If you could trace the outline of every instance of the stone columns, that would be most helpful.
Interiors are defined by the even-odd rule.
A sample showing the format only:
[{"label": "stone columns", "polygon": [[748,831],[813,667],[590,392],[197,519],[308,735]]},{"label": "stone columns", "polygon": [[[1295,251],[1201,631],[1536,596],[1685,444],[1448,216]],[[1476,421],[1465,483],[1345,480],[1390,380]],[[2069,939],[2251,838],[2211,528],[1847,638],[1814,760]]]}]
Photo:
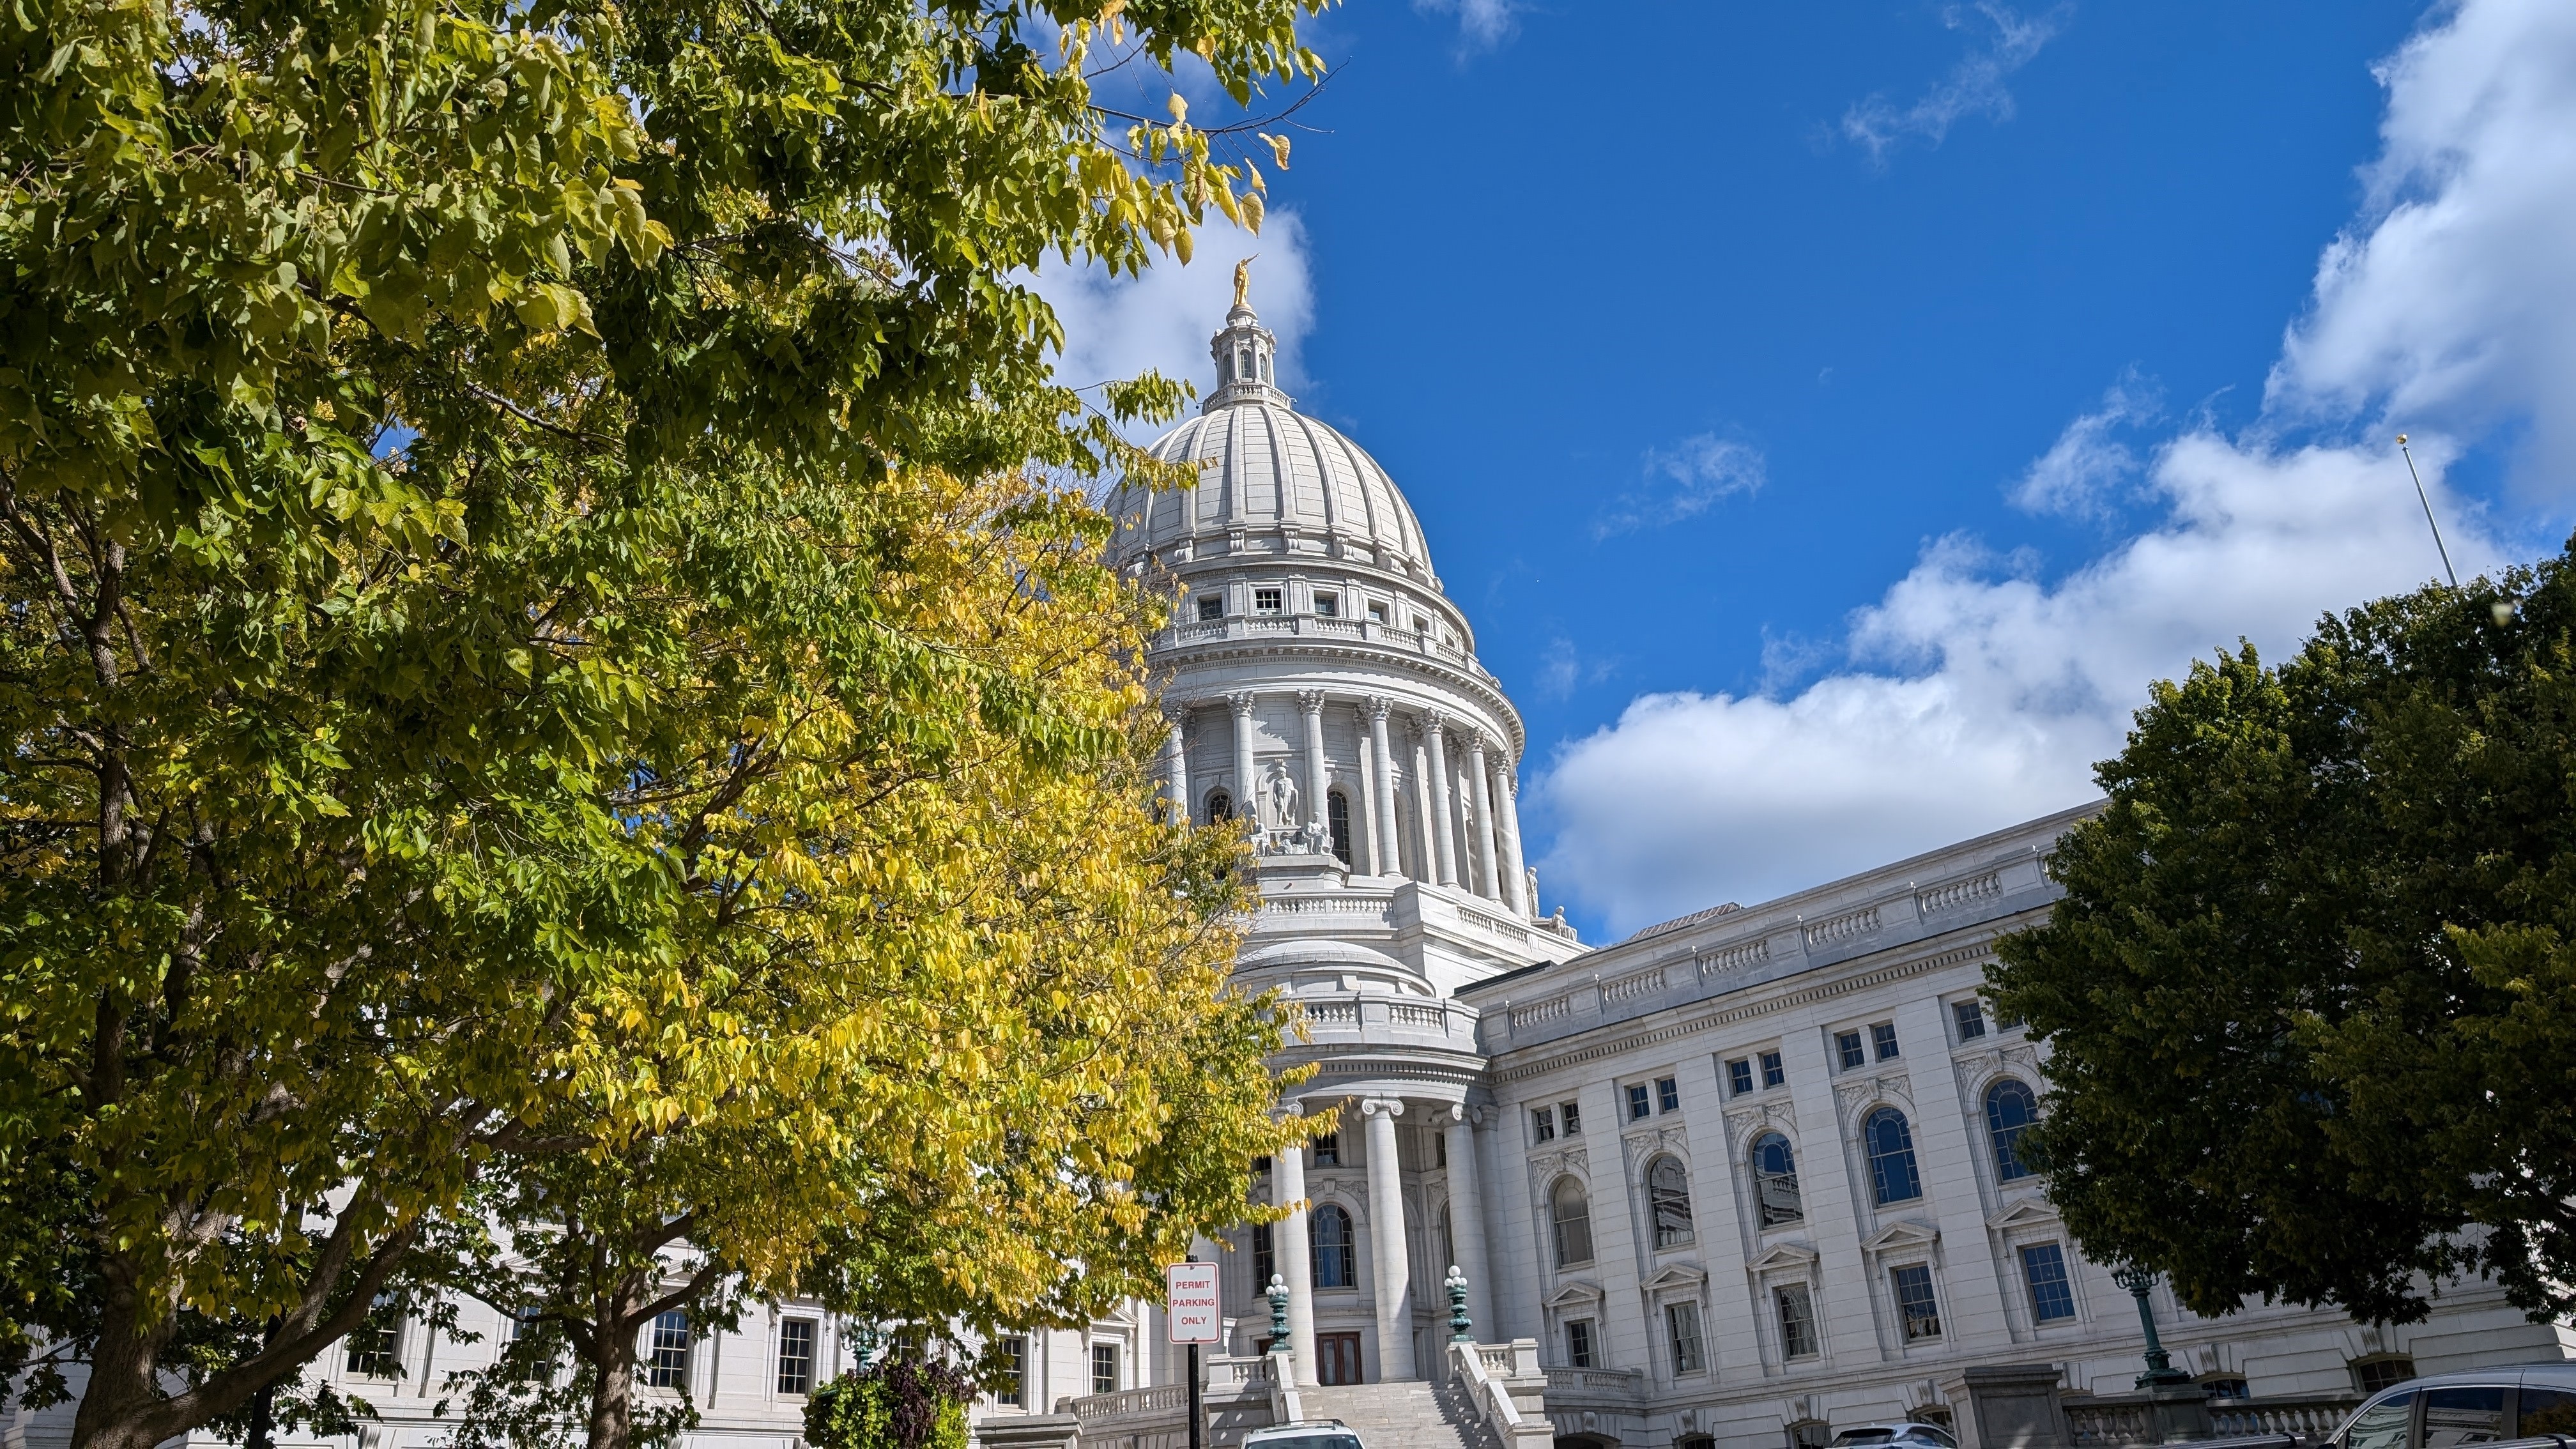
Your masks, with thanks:
[{"label": "stone columns", "polygon": [[1304,691],[1297,696],[1302,718],[1305,771],[1307,777],[1309,820],[1315,824],[1319,835],[1325,833],[1329,822],[1328,788],[1323,733],[1322,714],[1325,698],[1323,691]]},{"label": "stone columns", "polygon": [[1482,1342],[1502,1342],[1500,1326],[1492,1318],[1491,1271],[1485,1241],[1478,1151],[1469,1107],[1452,1105],[1444,1127],[1450,1227],[1457,1267],[1467,1279],[1467,1309]]},{"label": "stone columns", "polygon": [[1372,804],[1383,852],[1379,865],[1382,874],[1398,874],[1401,870],[1401,850],[1394,778],[1395,758],[1391,752],[1387,724],[1393,701],[1381,696],[1369,698],[1366,703],[1369,720],[1369,736],[1377,764],[1376,797]]},{"label": "stone columns", "polygon": [[1304,1146],[1299,1144],[1273,1158],[1274,1205],[1291,1208],[1290,1216],[1272,1226],[1274,1260],[1290,1294],[1288,1309],[1289,1336],[1298,1384],[1314,1384],[1317,1367],[1309,1220],[1304,1175]]},{"label": "stone columns", "polygon": [[1169,757],[1166,775],[1166,787],[1175,818],[1185,823],[1194,819],[1188,776],[1187,747],[1187,706],[1167,706],[1165,712],[1170,722]]},{"label": "stone columns", "polygon": [[1422,749],[1422,718],[1417,713],[1404,716],[1404,733],[1414,745],[1414,880],[1428,884],[1440,878],[1440,852],[1431,843],[1440,827],[1440,817],[1432,808],[1432,757]]},{"label": "stone columns", "polygon": [[1394,1118],[1405,1110],[1400,1100],[1368,1098],[1359,1105],[1366,1122],[1366,1147],[1374,1292],[1381,1381],[1413,1380],[1417,1377],[1413,1351],[1409,1262]]},{"label": "stone columns", "polygon": [[1359,773],[1360,799],[1356,802],[1361,848],[1361,868],[1369,875],[1382,875],[1390,872],[1381,859],[1381,837],[1378,804],[1380,793],[1379,781],[1388,768],[1380,727],[1374,734],[1365,724],[1371,701],[1362,707],[1363,726],[1359,733],[1360,760]]},{"label": "stone columns", "polygon": [[1495,823],[1491,803],[1485,743],[1480,731],[1469,736],[1466,762],[1475,823],[1473,841],[1476,853],[1476,888],[1480,894],[1498,902],[1506,899],[1499,878]]},{"label": "stone columns", "polygon": [[1459,882],[1454,811],[1446,761],[1445,721],[1437,712],[1431,712],[1424,715],[1425,748],[1428,756],[1433,809],[1435,876],[1437,884],[1455,887]]},{"label": "stone columns", "polygon": [[1225,696],[1232,711],[1234,778],[1232,793],[1235,818],[1251,818],[1258,824],[1257,790],[1258,782],[1254,774],[1253,733],[1256,696],[1249,692],[1238,692]]},{"label": "stone columns", "polygon": [[1504,898],[1522,918],[1536,918],[1537,902],[1528,898],[1527,879],[1516,811],[1516,785],[1507,760],[1497,758],[1493,764],[1493,789],[1497,807],[1497,818],[1503,862],[1503,882]]}]

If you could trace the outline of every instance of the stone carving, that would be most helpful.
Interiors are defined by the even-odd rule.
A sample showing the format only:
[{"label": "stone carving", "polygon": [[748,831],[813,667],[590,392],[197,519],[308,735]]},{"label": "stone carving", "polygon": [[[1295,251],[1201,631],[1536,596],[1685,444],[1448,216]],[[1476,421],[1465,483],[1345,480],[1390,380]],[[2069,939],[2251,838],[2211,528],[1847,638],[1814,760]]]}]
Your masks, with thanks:
[{"label": "stone carving", "polygon": [[1294,829],[1304,823],[1297,810],[1300,794],[1285,761],[1275,761],[1270,764],[1260,797],[1260,824],[1274,830]]},{"label": "stone carving", "polygon": [[1837,1102],[1847,1125],[1855,1121],[1858,1113],[1873,1102],[1891,1101],[1901,1106],[1910,1118],[1915,1115],[1915,1105],[1907,1078],[1901,1075],[1884,1075],[1837,1083],[1836,1089]]},{"label": "stone carving", "polygon": [[1627,1167],[1632,1171],[1648,1156],[1667,1151],[1672,1152],[1687,1163],[1689,1158],[1686,1132],[1678,1127],[1666,1127],[1657,1130],[1631,1133],[1623,1137],[1622,1142]]}]

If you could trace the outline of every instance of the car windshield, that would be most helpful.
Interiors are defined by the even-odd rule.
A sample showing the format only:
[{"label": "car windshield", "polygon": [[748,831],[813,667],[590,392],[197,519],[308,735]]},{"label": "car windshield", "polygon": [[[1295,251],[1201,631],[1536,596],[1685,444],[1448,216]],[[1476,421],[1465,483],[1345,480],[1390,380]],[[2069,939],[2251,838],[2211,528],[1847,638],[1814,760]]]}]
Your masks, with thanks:
[{"label": "car windshield", "polygon": [[1341,1432],[1318,1432],[1290,1437],[1264,1438],[1255,1442],[1249,1449],[1364,1449],[1357,1435]]},{"label": "car windshield", "polygon": [[1838,1434],[1833,1442],[1837,1445],[1853,1445],[1886,1443],[1895,1439],[1897,1430],[1881,1427],[1846,1430]]}]

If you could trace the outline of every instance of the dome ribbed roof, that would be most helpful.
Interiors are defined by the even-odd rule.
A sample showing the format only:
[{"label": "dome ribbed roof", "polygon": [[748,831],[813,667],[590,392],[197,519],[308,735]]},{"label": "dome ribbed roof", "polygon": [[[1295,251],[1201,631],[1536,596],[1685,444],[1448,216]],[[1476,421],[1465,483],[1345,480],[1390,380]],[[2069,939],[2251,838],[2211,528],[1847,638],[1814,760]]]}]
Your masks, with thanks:
[{"label": "dome ribbed roof", "polygon": [[1437,589],[1426,545],[1414,513],[1386,472],[1367,452],[1332,427],[1298,412],[1273,382],[1274,337],[1240,300],[1210,344],[1219,383],[1199,416],[1165,433],[1147,449],[1156,459],[1200,464],[1194,489],[1162,493],[1122,485],[1109,500],[1122,529],[1111,551],[1123,563],[1147,552],[1167,553],[1184,541],[1219,540],[1265,540],[1288,534],[1275,551],[1293,554],[1314,549],[1412,577]]},{"label": "dome ribbed roof", "polygon": [[1199,461],[1199,482],[1186,493],[1152,494],[1140,489],[1121,489],[1115,511],[1136,521],[1121,540],[1121,552],[1169,547],[1187,538],[1290,530],[1314,538],[1340,537],[1349,553],[1353,544],[1366,545],[1380,567],[1428,576],[1431,566],[1419,524],[1389,475],[1365,450],[1331,427],[1276,403],[1246,399],[1227,403],[1181,425],[1150,445],[1150,454],[1165,461]]}]

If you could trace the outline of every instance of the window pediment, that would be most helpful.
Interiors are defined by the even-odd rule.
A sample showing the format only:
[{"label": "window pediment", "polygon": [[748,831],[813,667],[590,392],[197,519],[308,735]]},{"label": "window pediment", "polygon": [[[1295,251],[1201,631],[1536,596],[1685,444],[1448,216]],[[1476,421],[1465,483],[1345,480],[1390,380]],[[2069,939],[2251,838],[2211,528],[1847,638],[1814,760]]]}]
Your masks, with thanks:
[{"label": "window pediment", "polygon": [[2001,1232],[2024,1227],[2053,1226],[2059,1222],[2059,1215],[2044,1198],[2027,1197],[2010,1204],[1986,1220],[1988,1229]]},{"label": "window pediment", "polygon": [[1649,1293],[1676,1291],[1695,1291],[1707,1282],[1708,1275],[1705,1269],[1694,1263],[1675,1263],[1664,1268],[1643,1282],[1641,1287]]},{"label": "window pediment", "polygon": [[1912,1220],[1899,1220],[1864,1239],[1862,1247],[1871,1252],[1885,1252],[1907,1248],[1928,1247],[1938,1240],[1938,1228]]},{"label": "window pediment", "polygon": [[1545,1305],[1552,1309],[1562,1310],[1587,1307],[1602,1302],[1605,1296],[1598,1285],[1587,1280],[1577,1280],[1567,1283],[1545,1301]]},{"label": "window pediment", "polygon": [[1749,1267],[1757,1274],[1776,1272],[1808,1273],[1818,1261],[1818,1254],[1800,1243],[1784,1242],[1771,1247],[1750,1262]]}]

